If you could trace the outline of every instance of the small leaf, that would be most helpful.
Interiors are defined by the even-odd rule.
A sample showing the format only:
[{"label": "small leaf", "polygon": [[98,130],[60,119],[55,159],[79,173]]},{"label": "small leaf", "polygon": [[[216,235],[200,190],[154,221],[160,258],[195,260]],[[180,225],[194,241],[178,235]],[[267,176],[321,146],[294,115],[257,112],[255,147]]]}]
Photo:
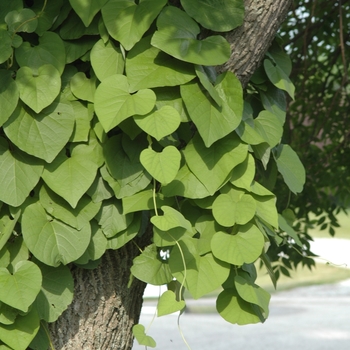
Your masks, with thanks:
[{"label": "small leaf", "polygon": [[129,85],[126,76],[117,74],[106,78],[98,87],[95,96],[95,107],[96,113],[105,131],[107,132],[129,117],[135,114],[144,115],[150,112],[155,105],[156,97],[153,91],[148,89],[140,90],[136,93],[131,95],[129,92]]},{"label": "small leaf", "polygon": [[150,174],[153,177],[162,184],[166,185],[172,181],[175,177],[180,167],[181,154],[176,147],[172,146],[167,146],[160,153],[156,152],[149,148],[142,151],[140,155],[140,162]]},{"label": "small leaf", "polygon": [[282,215],[278,214],[278,221],[279,227],[289,235],[295,242],[299,247],[303,248],[303,245],[299,237],[292,227],[289,225],[287,221]]},{"label": "small leaf", "polygon": [[25,8],[18,11],[12,11],[7,14],[5,18],[5,22],[7,23],[8,27],[11,32],[25,32],[30,33],[34,32],[36,28],[38,23],[35,12],[34,13],[31,9]]},{"label": "small leaf", "polygon": [[98,13],[108,0],[69,0],[70,3],[75,12],[77,13],[83,22],[86,27],[88,27],[90,23],[91,23],[95,15]]},{"label": "small leaf", "polygon": [[174,292],[170,290],[168,290],[163,293],[159,299],[157,307],[157,316],[160,317],[162,316],[171,314],[184,309],[186,305],[184,300],[177,301],[176,296]]},{"label": "small leaf", "polygon": [[137,324],[133,326],[132,331],[134,336],[140,345],[144,345],[149,347],[154,348],[156,347],[156,343],[152,337],[146,335],[144,326],[140,324]]},{"label": "small leaf", "polygon": [[96,79],[92,78],[88,79],[85,74],[86,73],[80,72],[76,74],[71,78],[70,85],[72,92],[77,98],[85,101],[94,102],[94,97],[96,89]]},{"label": "small leaf", "polygon": [[174,57],[183,61],[201,65],[219,65],[224,63],[230,58],[230,47],[227,41],[221,36],[210,36],[203,40],[197,40],[197,36],[200,32],[200,29],[196,22],[185,12],[173,6],[168,6],[162,11],[157,20],[158,31],[156,31],[152,38],[151,44],[156,47]]}]

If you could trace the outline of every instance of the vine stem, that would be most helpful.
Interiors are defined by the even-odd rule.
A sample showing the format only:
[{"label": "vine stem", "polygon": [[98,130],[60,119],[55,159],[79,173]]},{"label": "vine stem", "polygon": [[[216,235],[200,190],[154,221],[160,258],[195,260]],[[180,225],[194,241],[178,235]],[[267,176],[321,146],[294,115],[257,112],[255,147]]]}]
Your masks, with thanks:
[{"label": "vine stem", "polygon": [[55,350],[52,342],[51,339],[48,329],[46,326],[46,324],[44,324],[41,320],[40,323],[42,326],[47,336],[49,341],[49,345],[51,350]]}]

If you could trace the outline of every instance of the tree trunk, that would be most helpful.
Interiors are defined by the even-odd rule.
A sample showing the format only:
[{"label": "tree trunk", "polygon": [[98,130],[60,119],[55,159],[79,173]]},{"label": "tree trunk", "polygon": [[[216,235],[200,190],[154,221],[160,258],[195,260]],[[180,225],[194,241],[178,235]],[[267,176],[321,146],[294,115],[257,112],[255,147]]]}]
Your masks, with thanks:
[{"label": "tree trunk", "polygon": [[[130,269],[133,260],[140,252],[132,242],[117,251],[108,251],[103,258],[98,268],[94,270],[86,270],[78,268],[72,271],[75,281],[75,293],[73,302],[70,306],[55,323],[50,325],[51,337],[55,350],[128,350],[132,349],[133,339],[131,329],[134,324],[138,322],[142,305],[142,296],[146,284],[134,279],[129,289]],[[226,36],[231,45],[232,54],[230,60],[218,69],[219,72],[230,70],[234,72],[245,86],[256,69],[260,64],[278,29],[285,17],[293,0],[245,0],[246,13],[244,24]]]},{"label": "tree trunk", "polygon": [[142,305],[142,296],[146,284],[136,279],[128,286],[130,279],[130,269],[134,257],[138,255],[140,250],[131,242],[117,251],[108,250],[103,257],[98,269],[90,270],[75,268],[72,272],[75,281],[74,298],[70,306],[55,323],[50,325],[51,338],[55,350],[61,349],[80,350],[101,350],[114,349],[123,350],[131,349],[133,344],[132,326],[138,322]]}]

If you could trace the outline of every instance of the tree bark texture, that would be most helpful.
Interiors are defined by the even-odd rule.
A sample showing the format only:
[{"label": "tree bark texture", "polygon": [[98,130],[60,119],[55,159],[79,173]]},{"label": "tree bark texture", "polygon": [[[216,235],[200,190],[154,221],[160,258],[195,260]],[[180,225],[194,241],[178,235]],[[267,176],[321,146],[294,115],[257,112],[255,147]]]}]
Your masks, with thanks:
[{"label": "tree bark texture", "polygon": [[51,339],[55,350],[109,350],[113,349],[122,350],[131,349],[133,344],[132,326],[138,322],[142,304],[142,296],[146,284],[134,278],[129,288],[130,269],[134,257],[140,253],[136,245],[131,242],[117,251],[108,250],[103,257],[98,269],[90,270],[75,268],[72,272],[75,281],[74,298],[72,303],[56,322],[50,325]]},{"label": "tree bark texture", "polygon": [[232,31],[226,34],[226,38],[230,44],[231,48],[231,56],[228,62],[218,68],[218,72],[233,71],[241,82],[244,88],[255,71],[260,65],[265,54],[274,39],[281,24],[284,20],[293,1],[294,0],[245,0],[245,17],[243,25]]},{"label": "tree bark texture", "polygon": [[[142,296],[146,284],[134,279],[129,289],[130,269],[134,258],[140,253],[137,247],[132,242],[117,251],[107,251],[98,268],[94,270],[86,270],[77,268],[72,271],[75,282],[75,292],[73,302],[57,321],[50,326],[51,337],[55,350],[128,350],[132,349],[133,339],[131,329],[134,324],[138,322],[142,305]],[[246,11],[244,25],[225,35],[230,44],[232,52],[230,60],[222,66],[218,67],[219,72],[229,70],[235,73],[244,87],[256,69],[260,64],[277,31],[284,19],[293,0],[245,0]]]}]

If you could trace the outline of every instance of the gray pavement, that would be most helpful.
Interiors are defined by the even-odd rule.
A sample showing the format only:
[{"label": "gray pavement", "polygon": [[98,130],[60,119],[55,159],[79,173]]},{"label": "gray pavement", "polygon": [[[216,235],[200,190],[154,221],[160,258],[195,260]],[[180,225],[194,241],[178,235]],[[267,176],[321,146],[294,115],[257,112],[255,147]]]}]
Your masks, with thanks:
[{"label": "gray pavement", "polygon": [[[190,313],[192,302],[202,306],[215,307],[215,299],[206,299],[187,302],[189,311],[184,313],[180,320],[181,329],[192,350],[224,350],[228,349],[241,350],[255,349],[284,350],[350,350],[350,279],[334,284],[304,287],[273,294],[270,303],[270,316],[264,324],[241,326],[229,324],[215,313],[203,314]],[[155,318],[147,333],[157,341],[157,349],[166,350],[187,350],[188,348],[183,341],[177,326],[177,314]],[[145,302],[140,321],[147,329],[151,322],[155,311],[155,302]],[[336,263],[346,263],[349,268],[350,251],[349,246],[342,244],[342,248],[336,250],[335,256],[339,258],[341,249],[346,251]],[[139,346],[136,340],[132,350],[144,350],[145,346]],[[328,253],[332,244],[327,241]],[[324,256],[325,259],[332,259],[332,256]]]}]

